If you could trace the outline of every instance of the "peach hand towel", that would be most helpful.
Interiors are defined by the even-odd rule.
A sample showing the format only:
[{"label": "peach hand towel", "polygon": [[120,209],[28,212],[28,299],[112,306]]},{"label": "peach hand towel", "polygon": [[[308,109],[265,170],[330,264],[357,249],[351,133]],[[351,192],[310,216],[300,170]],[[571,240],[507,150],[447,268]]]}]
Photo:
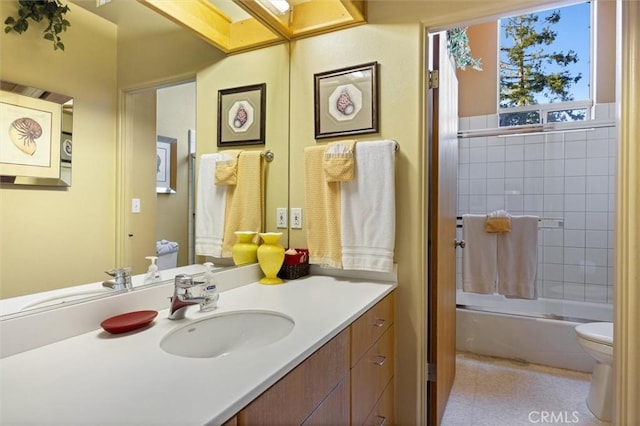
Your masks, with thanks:
[{"label": "peach hand towel", "polygon": [[535,282],[537,267],[537,254],[538,220],[538,216],[511,216],[512,226],[511,232],[497,236],[498,276],[498,293],[507,297],[533,299],[537,298]]},{"label": "peach hand towel", "polygon": [[227,150],[219,153],[224,155],[229,159],[217,161],[215,172],[215,185],[237,185],[237,180],[238,158],[241,152],[240,150]]},{"label": "peach hand towel", "polygon": [[344,141],[329,143],[327,148],[324,154],[323,165],[324,172],[327,182],[331,182],[350,181],[354,179],[356,165],[354,152],[356,140],[348,140]]},{"label": "peach hand towel", "polygon": [[323,161],[326,145],[306,147],[304,152],[305,170],[304,176],[307,241],[309,252],[309,263],[329,266],[335,268],[342,268],[341,237],[340,213],[341,209],[340,182],[327,182],[324,177],[323,166]]},{"label": "peach hand towel", "polygon": [[227,186],[225,221],[224,234],[222,250],[222,257],[231,257],[232,247],[236,241],[235,231],[250,231],[261,232],[263,228],[263,184],[262,159],[259,151],[243,151],[238,157],[238,177],[236,186]]},{"label": "peach hand towel", "polygon": [[504,210],[498,210],[488,214],[485,223],[485,231],[489,233],[505,233],[510,232],[511,228],[511,224],[510,215]]},{"label": "peach hand towel", "polygon": [[497,244],[496,235],[487,233],[484,230],[486,215],[463,215],[462,219],[463,223],[463,238],[466,244],[462,252],[463,258],[463,291],[467,292],[485,294],[494,294],[497,276]]}]

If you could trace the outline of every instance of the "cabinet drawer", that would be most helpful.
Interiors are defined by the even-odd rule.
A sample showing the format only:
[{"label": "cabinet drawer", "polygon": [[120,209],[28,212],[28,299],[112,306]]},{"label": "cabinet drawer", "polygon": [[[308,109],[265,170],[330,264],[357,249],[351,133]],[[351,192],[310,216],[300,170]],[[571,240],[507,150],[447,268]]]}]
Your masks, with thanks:
[{"label": "cabinet drawer", "polygon": [[351,325],[351,366],[353,367],[366,351],[384,334],[394,321],[395,291],[387,296],[366,312]]},{"label": "cabinet drawer", "polygon": [[350,380],[347,375],[340,383],[329,395],[315,411],[304,421],[303,426],[348,425],[350,417]]},{"label": "cabinet drawer", "polygon": [[238,425],[299,425],[306,419],[337,385],[340,381],[349,377],[349,334],[347,329],[326,344],[241,411],[237,415]]},{"label": "cabinet drawer", "polygon": [[353,425],[362,425],[371,411],[376,402],[382,394],[394,374],[394,326],[392,325],[378,341],[366,352],[351,371],[351,379],[352,395],[351,399],[352,411],[352,416],[351,420]]},{"label": "cabinet drawer", "polygon": [[364,423],[365,426],[393,426],[394,422],[394,380],[392,379],[387,386],[382,395],[367,418]]}]

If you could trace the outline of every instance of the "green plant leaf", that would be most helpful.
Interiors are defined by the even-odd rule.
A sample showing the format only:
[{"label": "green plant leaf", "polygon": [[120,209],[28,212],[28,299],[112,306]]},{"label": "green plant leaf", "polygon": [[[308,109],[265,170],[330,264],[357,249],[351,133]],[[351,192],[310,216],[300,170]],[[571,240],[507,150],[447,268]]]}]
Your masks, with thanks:
[{"label": "green plant leaf", "polygon": [[54,39],[54,37],[52,33],[45,33],[43,37],[45,39],[53,41]]},{"label": "green plant leaf", "polygon": [[57,46],[57,48],[64,51],[64,44],[61,42],[57,42],[55,45],[54,50]]},{"label": "green plant leaf", "polygon": [[15,23],[16,22],[14,18],[10,16],[5,19],[4,24],[10,25]]}]

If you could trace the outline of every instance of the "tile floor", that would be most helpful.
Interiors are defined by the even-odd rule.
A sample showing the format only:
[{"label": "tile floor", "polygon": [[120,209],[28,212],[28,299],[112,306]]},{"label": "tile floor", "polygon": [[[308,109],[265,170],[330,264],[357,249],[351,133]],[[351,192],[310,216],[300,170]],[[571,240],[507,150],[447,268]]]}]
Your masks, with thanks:
[{"label": "tile floor", "polygon": [[590,386],[590,374],[467,353],[458,353],[456,363],[456,379],[443,417],[442,426],[508,426],[531,425],[611,425],[597,419],[589,412],[585,400]]}]

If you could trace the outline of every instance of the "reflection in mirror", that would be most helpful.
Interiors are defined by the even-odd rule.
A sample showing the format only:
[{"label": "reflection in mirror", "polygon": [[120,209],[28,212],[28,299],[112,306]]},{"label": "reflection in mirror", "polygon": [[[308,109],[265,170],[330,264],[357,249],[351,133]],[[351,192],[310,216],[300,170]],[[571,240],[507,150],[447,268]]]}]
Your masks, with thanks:
[{"label": "reflection in mirror", "polygon": [[[0,79],[0,91],[11,93],[60,104],[61,114],[61,131],[59,136],[60,140],[60,150],[59,154],[52,154],[52,159],[59,161],[60,167],[59,177],[50,178],[15,175],[4,175],[0,176],[0,182],[4,185],[25,185],[66,187],[71,186],[73,121],[73,98],[68,96],[48,91],[40,88],[36,88],[6,81]],[[58,146],[57,142],[54,146]]]}]

